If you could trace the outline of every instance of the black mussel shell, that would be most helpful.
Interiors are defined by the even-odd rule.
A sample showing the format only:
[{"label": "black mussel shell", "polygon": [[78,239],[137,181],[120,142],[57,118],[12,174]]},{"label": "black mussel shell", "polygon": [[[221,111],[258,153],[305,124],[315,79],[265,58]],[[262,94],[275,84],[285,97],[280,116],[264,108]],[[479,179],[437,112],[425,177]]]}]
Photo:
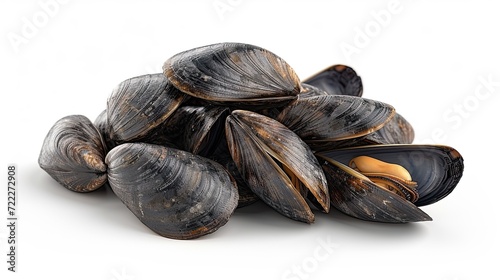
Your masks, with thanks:
[{"label": "black mussel shell", "polygon": [[213,154],[215,150],[223,139],[225,124],[225,119],[230,113],[228,108],[209,105],[207,106],[185,106],[178,108],[174,114],[163,124],[164,128],[163,134],[170,137],[175,144],[182,149],[201,156],[208,157]]},{"label": "black mussel shell", "polygon": [[337,95],[319,95],[303,98],[300,97],[291,103],[283,109],[276,119],[293,131],[298,135],[315,150],[326,145],[327,147],[334,144],[333,142],[354,139],[367,135],[381,128],[394,116],[395,112],[394,108],[386,103],[358,97]]},{"label": "black mussel shell", "polygon": [[462,157],[458,151],[451,147],[439,145],[374,145],[372,146],[366,146],[333,150],[321,153],[321,156],[332,159],[341,163],[347,165],[352,158],[362,155],[372,157],[385,162],[397,164],[405,168],[411,174],[412,180],[417,183],[417,191],[419,195],[419,199],[414,204],[418,206],[423,206],[434,203],[442,199],[451,193],[458,183],[462,176],[464,166]]},{"label": "black mussel shell", "polygon": [[163,69],[166,76],[178,89],[192,96],[218,103],[236,104],[241,107],[248,106],[252,107],[257,106],[272,107],[293,100],[300,91],[300,80],[294,71],[283,59],[263,48],[247,44],[237,43],[220,43],[201,47],[182,52],[173,56],[164,63]]},{"label": "black mussel shell", "polygon": [[369,134],[354,138],[344,140],[328,142],[314,142],[313,147],[316,151],[325,151],[333,149],[372,145],[402,144],[410,144],[413,142],[415,134],[412,126],[405,118],[396,112],[396,114],[381,128]]},{"label": "black mussel shell", "polygon": [[193,239],[214,232],[226,223],[236,207],[238,200],[238,192],[234,181],[224,168],[219,164],[211,160],[184,151],[152,144],[138,143],[127,143],[116,147],[107,154],[106,161],[108,168],[109,183],[114,192],[138,219],[153,231],[165,237],[176,239]]},{"label": "black mussel shell", "polygon": [[332,95],[343,95],[356,96],[361,97],[363,92],[363,88],[361,79],[351,67],[344,65],[333,65],[322,71],[303,81],[305,83],[316,87]]},{"label": "black mussel shell", "polygon": [[117,145],[115,141],[111,140],[109,133],[109,127],[107,121],[107,111],[105,108],[98,116],[94,121],[93,125],[97,128],[101,135],[108,151],[115,147]]},{"label": "black mussel shell", "polygon": [[238,204],[238,208],[244,207],[254,203],[259,200],[258,196],[254,193],[252,191],[243,177],[240,173],[235,163],[230,154],[225,134],[223,134],[222,138],[216,149],[210,158],[215,161],[222,165],[229,173],[233,177],[237,184],[239,197]]},{"label": "black mussel shell", "polygon": [[413,204],[405,199],[382,188],[372,182],[366,177],[347,166],[334,160],[331,158],[320,156],[324,161],[322,166],[329,184],[330,196],[330,200],[333,207],[346,214],[359,219],[377,222],[396,223],[402,223],[424,221],[429,221],[433,219]]},{"label": "black mussel shell", "polygon": [[415,135],[414,130],[412,126],[403,116],[398,113],[396,113],[382,128],[366,136],[364,140],[365,143],[376,144],[410,144],[413,142]]},{"label": "black mussel shell", "polygon": [[250,111],[236,110],[226,119],[226,136],[230,153],[239,171],[253,192],[261,199],[280,213],[292,219],[308,223],[314,222],[314,216],[300,190],[301,185],[297,181],[301,182],[311,193],[325,212],[329,212],[329,203],[328,190],[326,186],[326,180],[320,166],[309,147],[293,132],[280,123],[270,118]]},{"label": "black mussel shell", "polygon": [[119,143],[144,140],[148,133],[154,130],[157,126],[161,124],[177,109],[187,96],[178,90],[167,80],[163,74],[149,74],[128,79],[120,83],[113,91],[111,95],[108,99],[107,107],[107,111],[109,131],[109,137],[114,141]]},{"label": "black mussel shell", "polygon": [[107,181],[106,167],[104,160],[107,151],[103,143],[103,140],[98,130],[87,117],[80,115],[70,115],[57,121],[50,130],[44,140],[38,160],[39,166],[58,182],[65,187],[73,191],[80,192],[89,192],[99,188]]}]

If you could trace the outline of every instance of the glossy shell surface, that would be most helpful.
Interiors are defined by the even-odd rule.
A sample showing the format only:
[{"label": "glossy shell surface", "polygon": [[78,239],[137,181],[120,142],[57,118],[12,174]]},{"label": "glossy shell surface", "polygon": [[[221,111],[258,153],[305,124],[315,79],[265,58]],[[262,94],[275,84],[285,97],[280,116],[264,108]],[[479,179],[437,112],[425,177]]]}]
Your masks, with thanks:
[{"label": "glossy shell surface", "polygon": [[250,111],[236,110],[226,120],[226,136],[231,155],[239,171],[246,181],[253,192],[269,205],[282,214],[293,219],[309,223],[313,221],[314,217],[304,197],[300,192],[298,180],[310,191],[325,212],[329,212],[329,200],[325,177],[317,160],[310,149],[297,135],[280,123],[272,119]]},{"label": "glossy shell surface", "polygon": [[325,69],[305,80],[302,82],[314,86],[332,95],[343,95],[356,96],[361,97],[363,92],[363,87],[361,79],[354,70],[354,69],[348,66],[340,64],[336,64]]},{"label": "glossy shell surface", "polygon": [[416,183],[417,181],[417,191],[419,195],[419,199],[414,203],[418,206],[423,206],[434,203],[442,199],[451,193],[458,183],[462,176],[464,167],[463,163],[463,159],[459,152],[453,148],[447,146],[433,145],[374,145],[359,147],[334,150],[319,154],[323,157],[333,159],[343,164],[347,165],[352,158],[359,156],[369,156],[383,161],[400,165],[407,169]]},{"label": "glossy shell surface", "polygon": [[73,191],[80,192],[89,192],[97,189],[103,185],[107,179],[106,166],[104,162],[104,157],[107,152],[100,134],[98,130],[87,117],[80,115],[70,115],[57,121],[49,131],[44,140],[38,160],[39,166],[58,182],[65,187]]},{"label": "glossy shell surface", "polygon": [[189,50],[173,56],[164,63],[163,69],[166,76],[174,85],[182,91],[195,97],[211,101],[227,103],[236,102],[240,104],[259,105],[271,106],[271,104],[286,102],[295,99],[300,90],[300,80],[292,68],[280,57],[260,47],[247,44],[235,43],[219,43]]},{"label": "glossy shell surface", "polygon": [[424,221],[432,220],[433,219],[412,203],[380,187],[361,174],[355,171],[347,166],[328,158],[324,158],[323,168],[328,181],[331,200],[331,204],[340,211],[350,216],[364,220],[391,223],[402,223]]},{"label": "glossy shell surface", "polygon": [[337,95],[321,95],[304,98],[300,98],[294,101],[284,108],[276,119],[292,130],[304,140],[309,143],[314,142],[336,141],[354,138],[366,135],[375,131],[383,127],[396,112],[393,107],[385,103],[368,99],[357,97]]},{"label": "glossy shell surface", "polygon": [[140,143],[125,143],[111,150],[106,157],[108,168],[109,183],[114,192],[138,219],[152,230],[163,236],[176,239],[193,239],[214,232],[226,223],[236,207],[238,199],[238,193],[235,183],[224,168],[217,163],[208,159],[194,155],[188,152],[156,145]]},{"label": "glossy shell surface", "polygon": [[113,91],[111,95],[108,99],[107,112],[109,136],[112,140],[120,143],[128,141],[134,141],[141,140],[146,137],[148,133],[154,129],[168,118],[184,100],[187,96],[178,90],[167,80],[163,74],[149,74],[128,79],[120,83]]}]

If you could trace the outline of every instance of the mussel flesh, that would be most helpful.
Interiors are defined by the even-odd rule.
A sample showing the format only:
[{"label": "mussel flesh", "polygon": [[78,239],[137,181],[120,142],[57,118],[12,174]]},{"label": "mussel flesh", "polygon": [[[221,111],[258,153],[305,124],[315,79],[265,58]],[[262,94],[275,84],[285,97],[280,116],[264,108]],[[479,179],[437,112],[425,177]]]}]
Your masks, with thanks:
[{"label": "mussel flesh", "polygon": [[352,159],[349,163],[349,167],[368,177],[372,182],[379,186],[400,196],[413,203],[418,199],[418,193],[416,190],[417,183],[412,180],[412,176],[405,168],[400,165],[389,163],[367,156],[359,156]]}]

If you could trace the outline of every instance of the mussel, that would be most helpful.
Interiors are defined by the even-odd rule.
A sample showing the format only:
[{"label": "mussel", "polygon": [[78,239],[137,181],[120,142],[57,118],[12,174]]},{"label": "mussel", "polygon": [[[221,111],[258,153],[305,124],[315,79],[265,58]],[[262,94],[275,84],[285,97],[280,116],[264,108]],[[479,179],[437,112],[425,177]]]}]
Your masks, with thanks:
[{"label": "mussel", "polygon": [[316,87],[332,95],[343,95],[356,96],[361,97],[363,92],[363,87],[361,78],[357,74],[354,69],[346,65],[339,64],[333,65],[323,70],[307,79],[302,82]]},{"label": "mussel", "polygon": [[314,222],[314,216],[304,197],[304,193],[301,193],[301,188],[307,189],[324,212],[329,212],[329,198],[325,177],[317,160],[308,146],[294,133],[282,124],[275,120],[257,113],[243,110],[234,110],[226,121],[226,135],[230,153],[240,173],[244,178],[253,192],[261,199],[280,213],[292,219],[308,223]]},{"label": "mussel", "polygon": [[248,108],[257,107],[271,107],[286,103],[296,98],[300,91],[300,80],[294,70],[284,60],[268,50],[250,44],[232,43],[219,43],[193,49],[174,55],[165,62],[163,67],[164,73],[171,83],[183,92],[198,98],[208,100],[214,103],[220,103]]},{"label": "mussel", "polygon": [[104,160],[107,151],[102,138],[98,130],[87,117],[80,115],[70,115],[59,120],[52,126],[44,140],[38,160],[39,166],[58,182],[65,187],[73,191],[80,192],[89,192],[97,189],[103,185],[107,180],[106,166]]},{"label": "mussel", "polygon": [[235,182],[223,167],[214,161],[184,151],[151,144],[139,143],[126,143],[112,149],[105,158],[108,168],[109,183],[114,192],[136,217],[149,228],[160,235],[175,239],[193,239],[214,232],[227,222],[237,205],[238,195]]},{"label": "mussel", "polygon": [[[424,206],[437,202],[451,193],[458,183],[463,173],[463,159],[459,152],[451,147],[438,145],[373,145],[333,150],[316,155],[324,161],[323,168],[329,181],[330,193],[332,206],[349,215],[362,219],[387,222],[407,222],[430,219],[415,206]],[[392,173],[393,169],[398,170]]]},{"label": "mussel", "polygon": [[416,190],[418,193],[419,199],[414,203],[418,206],[423,206],[434,203],[442,199],[452,192],[460,180],[463,173],[463,158],[457,150],[451,147],[442,145],[421,145],[414,144],[410,145],[378,145],[358,147],[334,150],[319,154],[319,156],[333,159],[346,165],[354,158],[358,156],[367,156],[391,163],[399,165],[407,169],[413,179],[417,184]]},{"label": "mussel", "polygon": [[214,232],[226,223],[236,208],[246,206],[259,199],[286,217],[309,224],[315,221],[315,211],[328,213],[331,206],[355,218],[376,222],[401,223],[433,220],[420,207],[434,203],[448,196],[456,187],[463,174],[463,158],[455,148],[441,145],[412,145],[415,133],[410,123],[389,104],[362,97],[363,87],[360,76],[348,65],[333,65],[302,81],[284,59],[261,47],[240,43],[220,43],[195,48],[173,55],[165,61],[162,73],[133,77],[118,84],[109,96],[106,109],[98,116],[93,125],[85,116],[75,115],[62,118],[50,130],[44,141],[39,158],[39,166],[66,188],[79,192],[93,191],[107,182],[116,195],[141,222],[159,235],[175,239],[192,239]]},{"label": "mussel", "polygon": [[292,102],[283,109],[276,119],[292,130],[298,135],[315,150],[325,149],[335,147],[337,143],[345,140],[354,139],[367,135],[383,127],[395,115],[395,109],[391,106],[382,102],[358,97],[338,95],[316,95],[298,99]]},{"label": "mussel", "polygon": [[180,106],[187,96],[174,87],[162,73],[156,74],[149,74],[128,79],[120,83],[113,91],[108,99],[107,108],[107,122],[110,139],[116,142],[121,143],[129,141],[136,141],[140,140],[144,141],[148,134],[161,124]]}]

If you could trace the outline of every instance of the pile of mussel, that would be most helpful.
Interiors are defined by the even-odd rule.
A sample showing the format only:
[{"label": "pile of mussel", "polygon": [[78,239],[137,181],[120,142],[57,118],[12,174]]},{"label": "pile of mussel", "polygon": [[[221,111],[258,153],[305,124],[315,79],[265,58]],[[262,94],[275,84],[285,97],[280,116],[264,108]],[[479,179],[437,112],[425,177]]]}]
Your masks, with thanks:
[{"label": "pile of mussel", "polygon": [[67,189],[77,192],[90,192],[108,184],[116,195],[141,222],[161,236],[177,239],[193,239],[213,232],[225,224],[236,209],[260,200],[288,218],[307,223],[314,222],[314,212],[328,213],[331,206],[346,214],[363,220],[392,223],[402,223],[432,220],[420,207],[439,201],[452,192],[463,174],[463,159],[457,150],[443,145],[412,145],[414,131],[410,123],[386,103],[361,97],[363,90],[361,79],[352,68],[344,65],[334,65],[303,81],[283,59],[263,48],[243,43],[220,43],[188,50],[172,56],[164,64],[162,73],[133,77],[118,84],[107,100],[107,107],[94,122],[81,115],[67,116],[56,122],[45,137],[39,158],[40,167]]}]

